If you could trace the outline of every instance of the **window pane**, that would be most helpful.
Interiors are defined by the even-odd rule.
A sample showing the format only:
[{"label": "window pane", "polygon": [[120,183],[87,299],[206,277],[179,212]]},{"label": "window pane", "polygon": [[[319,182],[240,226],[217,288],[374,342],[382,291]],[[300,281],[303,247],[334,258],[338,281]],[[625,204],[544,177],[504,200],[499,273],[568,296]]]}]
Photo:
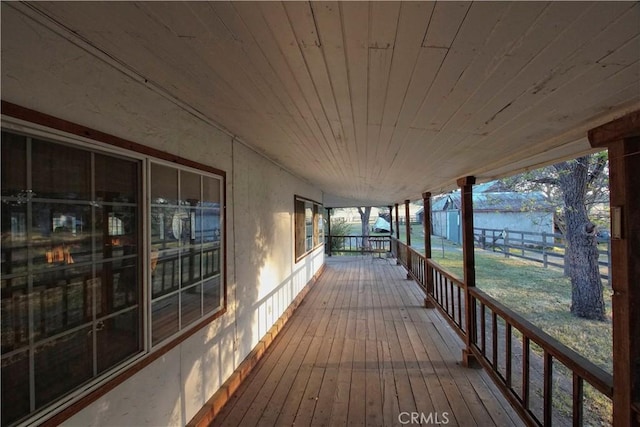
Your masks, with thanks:
[{"label": "window pane", "polygon": [[96,228],[95,232],[96,240],[96,254],[97,260],[113,258],[137,254],[138,250],[138,216],[136,207],[104,205],[95,209],[96,219]]},{"label": "window pane", "polygon": [[2,147],[1,156],[1,168],[2,196],[18,196],[28,189],[26,182],[26,137],[5,132],[1,133],[1,143]]},{"label": "window pane", "polygon": [[221,182],[219,179],[203,176],[203,201],[206,203],[221,203],[221,197],[220,192]]},{"label": "window pane", "polygon": [[172,219],[172,233],[180,242],[180,247],[184,249],[200,243],[200,238],[196,232],[196,221],[197,213],[196,209],[186,209],[182,208],[174,212]]},{"label": "window pane", "polygon": [[178,173],[177,169],[152,163],[151,166],[151,202],[154,204],[177,204],[178,196]]},{"label": "window pane", "polygon": [[2,278],[2,285],[1,314],[1,342],[2,354],[24,347],[29,344],[29,324],[28,309],[27,286],[27,276],[21,276],[10,279]]},{"label": "window pane", "polygon": [[33,219],[31,240],[32,244],[32,260],[35,268],[48,268],[77,263],[88,262],[92,261],[92,230],[91,209],[90,205],[80,205],[41,203],[33,203]]},{"label": "window pane", "polygon": [[[154,298],[176,289],[179,287],[178,240],[174,235],[173,222],[174,215],[179,210],[173,207],[169,208],[152,208],[151,221],[151,241],[152,245],[151,254],[152,290],[152,295]],[[179,230],[175,233],[180,235]]]},{"label": "window pane", "polygon": [[304,201],[299,200],[295,199],[295,244],[296,258],[300,257],[306,252],[305,225],[305,205]]},{"label": "window pane", "polygon": [[139,187],[138,178],[138,172],[139,162],[100,154],[95,154],[95,189],[97,201],[128,203],[136,203],[138,199],[138,191]]},{"label": "window pane", "polygon": [[152,303],[152,343],[154,345],[177,332],[179,328],[178,317],[178,312],[179,306],[178,295],[177,294],[159,300]]},{"label": "window pane", "polygon": [[103,372],[107,370],[120,362],[137,353],[142,349],[139,331],[140,327],[139,316],[139,309],[130,310],[108,319],[98,322],[96,328],[97,332],[97,354],[98,372]]},{"label": "window pane", "polygon": [[219,206],[215,206],[217,204],[212,204],[214,206],[210,208],[202,209],[200,215],[196,216],[196,234],[201,234],[203,242],[219,242],[221,234],[220,223],[220,211]]},{"label": "window pane", "polygon": [[197,206],[200,204],[201,196],[201,192],[200,175],[188,172],[182,171],[180,173],[180,198],[183,203],[189,206]]},{"label": "window pane", "polygon": [[35,375],[36,409],[41,407],[60,397],[89,380],[93,373],[93,366],[92,329],[87,327],[45,343],[35,348]]},{"label": "window pane", "polygon": [[43,141],[34,140],[32,144],[32,185],[35,197],[42,198],[85,200],[91,200],[91,168],[90,155],[88,151]]},{"label": "window pane", "polygon": [[306,238],[305,243],[305,247],[306,251],[310,251],[313,247],[313,205],[309,202],[305,202],[305,234]]},{"label": "window pane", "polygon": [[192,284],[200,280],[201,276],[201,255],[200,248],[194,248],[192,247],[181,254],[181,258],[182,266],[181,264],[182,280],[181,287],[183,288]]},{"label": "window pane", "polygon": [[0,245],[1,253],[1,271],[3,275],[12,274],[26,273],[28,261],[27,242],[27,208],[26,204],[16,205],[12,205],[8,203],[2,203],[1,221],[2,223],[2,240]]},{"label": "window pane", "polygon": [[[37,340],[52,336],[91,321],[93,310],[93,292],[90,267],[79,268],[75,267],[69,267],[34,275],[33,282],[33,291],[29,295],[33,310],[34,329],[33,338]],[[96,303],[100,304],[101,299],[99,294],[96,299]]]},{"label": "window pane", "polygon": [[221,285],[220,276],[211,279],[204,282],[203,287],[203,308],[205,314],[214,311],[222,306],[222,292]]},{"label": "window pane", "polygon": [[[8,425],[29,414],[30,410],[29,375],[29,352],[25,351],[9,356],[2,356],[1,380],[2,390],[2,410],[1,425]],[[3,392],[7,390],[11,392]]]},{"label": "window pane", "polygon": [[220,274],[220,249],[218,243],[206,245],[203,248],[202,259],[203,277],[205,278]]},{"label": "window pane", "polygon": [[182,309],[181,318],[182,328],[184,328],[197,320],[201,317],[201,306],[202,300],[201,289],[201,285],[197,285],[181,292],[181,299]]},{"label": "window pane", "polygon": [[102,315],[106,315],[138,304],[140,292],[138,278],[137,257],[132,257],[104,263],[98,266],[97,275],[101,285],[104,286],[104,298]]}]

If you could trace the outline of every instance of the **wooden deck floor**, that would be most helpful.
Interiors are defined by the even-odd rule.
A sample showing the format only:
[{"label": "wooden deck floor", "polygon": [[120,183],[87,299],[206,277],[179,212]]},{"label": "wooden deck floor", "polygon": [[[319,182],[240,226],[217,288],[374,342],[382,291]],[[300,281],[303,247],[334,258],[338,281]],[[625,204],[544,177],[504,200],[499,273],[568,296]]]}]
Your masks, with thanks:
[{"label": "wooden deck floor", "polygon": [[265,426],[352,425],[385,426],[409,424],[411,413],[422,414],[422,424],[445,424],[453,426],[506,426],[523,424],[483,370],[460,367],[462,342],[436,311],[423,308],[424,294],[413,281],[405,280],[406,272],[391,259],[373,259],[369,257],[328,257],[326,270],[251,374],[213,422],[211,426]]}]

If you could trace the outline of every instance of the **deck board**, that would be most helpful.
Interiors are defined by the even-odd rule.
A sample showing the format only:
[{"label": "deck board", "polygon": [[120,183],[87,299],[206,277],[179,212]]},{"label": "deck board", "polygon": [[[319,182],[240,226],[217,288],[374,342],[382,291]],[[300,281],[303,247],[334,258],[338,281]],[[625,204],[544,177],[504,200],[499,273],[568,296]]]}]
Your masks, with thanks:
[{"label": "deck board", "polygon": [[329,258],[324,273],[268,350],[258,365],[214,420],[210,426],[299,425],[326,426],[360,425],[373,426],[400,425],[398,417],[401,413],[419,412],[442,423],[444,413],[451,426],[481,425],[486,426],[524,425],[483,370],[463,368],[460,364],[462,342],[437,311],[423,308],[424,295],[414,282],[407,280],[405,271],[392,260],[357,256]]}]

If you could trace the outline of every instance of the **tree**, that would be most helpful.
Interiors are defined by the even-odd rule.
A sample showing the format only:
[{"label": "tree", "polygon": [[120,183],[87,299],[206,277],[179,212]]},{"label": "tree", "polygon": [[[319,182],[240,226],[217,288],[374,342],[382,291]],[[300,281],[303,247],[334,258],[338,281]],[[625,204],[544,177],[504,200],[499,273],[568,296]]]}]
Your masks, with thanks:
[{"label": "tree", "polygon": [[557,227],[563,235],[566,241],[565,260],[565,273],[570,277],[572,288],[572,299],[571,312],[578,317],[596,320],[605,320],[603,289],[598,266],[597,227],[589,218],[589,208],[608,199],[607,152],[602,152],[563,162],[514,177],[504,181],[507,186],[519,190],[533,190],[542,191],[552,205],[559,207],[555,221]]},{"label": "tree", "polygon": [[360,215],[362,229],[361,227],[362,234],[361,232],[362,238],[362,246],[366,249],[369,245],[368,241],[370,233],[369,232],[369,224],[371,209],[371,207],[358,207],[358,211]]}]

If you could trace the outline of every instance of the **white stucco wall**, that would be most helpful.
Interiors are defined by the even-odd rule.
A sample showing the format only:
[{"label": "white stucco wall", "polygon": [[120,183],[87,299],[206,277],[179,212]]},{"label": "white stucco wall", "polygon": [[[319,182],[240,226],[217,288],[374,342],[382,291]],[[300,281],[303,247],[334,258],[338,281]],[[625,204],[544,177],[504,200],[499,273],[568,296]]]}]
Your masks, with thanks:
[{"label": "white stucco wall", "polygon": [[143,82],[137,81],[56,34],[19,15],[12,8],[2,5],[2,99],[44,113],[164,151],[226,171],[227,213],[227,270],[228,312],[199,331],[65,422],[66,425],[119,425],[154,426],[185,425],[229,376],[322,265],[324,261],[322,247],[296,264],[294,257],[294,194],[322,202],[322,192],[295,177],[210,124],[203,121],[153,90]]}]

